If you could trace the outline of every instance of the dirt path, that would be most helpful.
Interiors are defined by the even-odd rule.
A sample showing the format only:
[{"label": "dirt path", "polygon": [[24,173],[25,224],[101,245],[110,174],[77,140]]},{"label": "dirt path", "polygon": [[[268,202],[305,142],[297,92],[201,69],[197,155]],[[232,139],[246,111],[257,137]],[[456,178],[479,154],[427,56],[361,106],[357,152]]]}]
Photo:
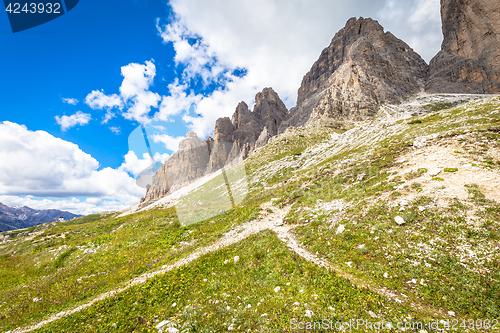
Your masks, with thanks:
[{"label": "dirt path", "polygon": [[[188,264],[203,255],[231,245],[243,240],[252,235],[265,230],[270,230],[276,233],[279,239],[286,244],[288,248],[306,260],[324,268],[334,272],[338,275],[349,280],[352,284],[366,288],[396,302],[403,303],[404,297],[397,292],[371,285],[333,265],[327,261],[316,256],[300,246],[292,232],[296,225],[284,225],[283,220],[290,210],[290,206],[281,209],[272,205],[272,201],[262,205],[263,209],[260,216],[255,220],[243,224],[229,231],[221,238],[213,244],[200,249],[171,265],[166,265],[156,271],[144,274],[133,279],[124,287],[101,294],[87,303],[70,310],[58,313],[43,321],[31,326],[20,328],[10,331],[10,333],[23,333],[35,330],[45,325],[85,309],[100,301],[114,296],[128,289],[133,286],[144,283],[149,279],[157,275],[166,273],[171,270]],[[425,305],[418,303],[407,303],[412,307],[418,310],[427,312],[436,316],[449,317],[444,311],[431,308]]]}]

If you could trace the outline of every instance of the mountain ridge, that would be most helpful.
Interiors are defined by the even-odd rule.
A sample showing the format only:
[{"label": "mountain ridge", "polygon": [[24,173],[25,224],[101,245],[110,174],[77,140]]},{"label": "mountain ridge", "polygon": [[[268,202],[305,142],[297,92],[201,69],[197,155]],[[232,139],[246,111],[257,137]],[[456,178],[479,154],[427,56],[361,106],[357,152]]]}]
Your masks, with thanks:
[{"label": "mountain ridge", "polygon": [[37,210],[26,206],[22,207],[9,207],[0,202],[0,232],[31,227],[39,224],[56,221],[60,216],[67,220],[82,216],[83,215],[77,215],[66,211],[62,211],[54,209],[41,210]]}]

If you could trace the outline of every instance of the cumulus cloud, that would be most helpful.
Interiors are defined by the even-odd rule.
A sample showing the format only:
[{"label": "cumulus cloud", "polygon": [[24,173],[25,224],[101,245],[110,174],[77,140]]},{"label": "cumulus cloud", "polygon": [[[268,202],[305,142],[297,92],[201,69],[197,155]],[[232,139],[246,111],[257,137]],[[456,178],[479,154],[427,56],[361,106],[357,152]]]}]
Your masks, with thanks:
[{"label": "cumulus cloud", "polygon": [[30,195],[38,197],[61,198],[84,196],[114,201],[116,205],[127,206],[136,204],[145,191],[137,186],[134,179],[123,169],[104,168],[100,170],[98,161],[90,155],[84,152],[76,145],[55,137],[44,131],[30,131],[25,126],[6,121],[0,124],[0,195],[7,196],[19,196]]},{"label": "cumulus cloud", "polygon": [[77,99],[73,98],[62,98],[63,103],[66,103],[71,105],[75,105],[79,103],[79,101]]},{"label": "cumulus cloud", "polygon": [[169,154],[165,153],[162,154],[158,152],[156,152],[153,157],[153,158],[155,162],[159,162],[163,164],[167,161],[170,156]]},{"label": "cumulus cloud", "polygon": [[62,115],[64,116],[56,116],[55,118],[56,122],[60,125],[62,130],[65,131],[70,128],[79,125],[84,125],[88,123],[91,119],[91,115],[79,111],[74,114],[70,116]]},{"label": "cumulus cloud", "polygon": [[157,108],[161,99],[160,95],[149,90],[149,88],[153,83],[154,78],[156,74],[156,67],[152,61],[146,61],[144,65],[135,63],[132,63],[121,68],[121,73],[124,78],[119,89],[120,94],[105,95],[102,91],[96,90],[87,95],[85,101],[87,105],[94,109],[107,109],[107,113],[102,122],[106,123],[116,115],[110,110],[117,107],[121,110],[126,107],[126,110],[121,114],[127,119],[145,124],[150,118],[148,115],[152,107]]},{"label": "cumulus cloud", "polygon": [[99,109],[99,110],[106,109],[111,109],[116,107],[120,108],[124,106],[121,99],[118,95],[114,94],[110,95],[105,95],[103,91],[95,90],[88,94],[85,99],[85,103],[94,110]]},{"label": "cumulus cloud", "polygon": [[90,107],[95,110],[99,110],[106,109],[106,114],[100,124],[106,124],[110,120],[115,117],[115,113],[111,109],[116,108],[123,109],[123,101],[119,96],[115,94],[109,95],[105,95],[103,91],[95,90],[88,94],[85,99],[85,103]]},{"label": "cumulus cloud", "polygon": [[138,158],[134,151],[130,151],[124,156],[125,161],[122,164],[118,169],[124,171],[129,172],[135,176],[139,175],[143,171],[152,164],[151,158],[148,153],[144,153],[141,160]]},{"label": "cumulus cloud", "polygon": [[168,87],[170,94],[169,96],[163,96],[158,112],[155,117],[158,120],[167,121],[171,119],[171,117],[177,115],[183,111],[188,110],[191,105],[199,103],[202,98],[202,95],[196,95],[192,90],[188,95],[186,91],[190,88],[187,83],[180,85],[177,77],[173,82],[168,85]]},{"label": "cumulus cloud", "polygon": [[167,134],[155,134],[151,136],[152,140],[156,143],[163,143],[166,148],[171,151],[177,151],[179,143],[185,137],[174,137]]}]

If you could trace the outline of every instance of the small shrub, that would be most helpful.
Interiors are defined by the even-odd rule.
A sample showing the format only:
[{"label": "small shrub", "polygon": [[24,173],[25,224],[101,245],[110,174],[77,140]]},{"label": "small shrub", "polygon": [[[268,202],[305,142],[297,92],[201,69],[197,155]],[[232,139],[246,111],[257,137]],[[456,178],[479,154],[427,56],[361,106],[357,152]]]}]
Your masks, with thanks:
[{"label": "small shrub", "polygon": [[429,171],[425,168],[420,168],[416,171],[421,175],[428,172]]},{"label": "small shrub", "polygon": [[458,171],[458,168],[444,168],[444,172],[454,172]]},{"label": "small shrub", "polygon": [[444,181],[444,179],[439,177],[433,177],[432,180],[437,181]]},{"label": "small shrub", "polygon": [[416,182],[411,184],[411,188],[416,189],[421,188],[421,184]]}]

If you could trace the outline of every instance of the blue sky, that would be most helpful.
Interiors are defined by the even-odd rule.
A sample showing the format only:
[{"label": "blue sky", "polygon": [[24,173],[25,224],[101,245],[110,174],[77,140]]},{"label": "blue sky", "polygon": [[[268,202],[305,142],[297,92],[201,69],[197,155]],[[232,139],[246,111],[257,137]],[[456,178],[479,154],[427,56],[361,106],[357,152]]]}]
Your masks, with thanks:
[{"label": "blue sky", "polygon": [[[176,148],[179,141],[188,130],[194,130],[202,139],[211,134],[217,117],[231,116],[238,102],[243,100],[251,107],[256,93],[269,86],[274,88],[289,108],[295,105],[296,93],[302,78],[337,31],[353,16],[373,17],[398,37],[404,40],[428,61],[438,51],[441,40],[439,9],[439,0],[357,0],[350,2],[327,0],[294,1],[274,0],[239,1],[165,0],[82,0],[75,8],[66,14],[43,25],[15,34],[11,32],[6,13],[0,15],[0,174],[0,201],[8,205],[27,205],[38,209],[55,208],[86,214],[100,211],[121,209],[136,203],[145,191],[135,185],[134,177],[150,162],[144,147],[130,150],[129,137],[140,123],[147,123],[149,140],[157,154],[156,161],[164,161]],[[140,135],[132,135],[136,147],[143,145]]]}]

